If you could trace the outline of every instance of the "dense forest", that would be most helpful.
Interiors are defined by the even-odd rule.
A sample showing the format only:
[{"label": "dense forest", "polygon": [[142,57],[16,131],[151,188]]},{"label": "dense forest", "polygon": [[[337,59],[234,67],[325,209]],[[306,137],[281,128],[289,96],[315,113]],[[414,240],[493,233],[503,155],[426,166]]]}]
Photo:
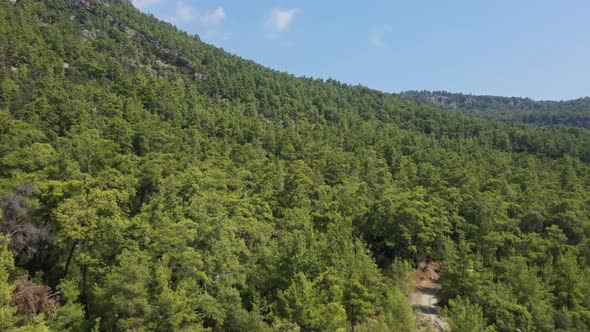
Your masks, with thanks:
[{"label": "dense forest", "polygon": [[589,331],[590,325],[590,130],[563,126],[540,127],[516,122],[504,123],[443,111],[394,95],[328,80],[293,77],[229,54],[135,9],[126,0],[0,0],[0,331],[418,331],[409,298],[415,265],[422,260],[442,261],[440,300],[452,331]]},{"label": "dense forest", "polygon": [[573,100],[561,101],[536,101],[529,98],[486,96],[468,95],[457,93],[451,93],[443,91],[407,91],[398,94],[402,97],[446,110],[456,110],[465,114],[493,120],[508,122],[516,121],[538,125],[564,125],[590,129],[590,96]]}]

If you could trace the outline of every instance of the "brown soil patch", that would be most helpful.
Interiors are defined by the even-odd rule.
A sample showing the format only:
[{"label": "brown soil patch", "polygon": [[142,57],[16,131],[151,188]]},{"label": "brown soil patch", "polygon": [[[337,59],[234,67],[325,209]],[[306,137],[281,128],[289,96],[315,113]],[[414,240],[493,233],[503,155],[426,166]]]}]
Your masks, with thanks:
[{"label": "brown soil patch", "polygon": [[440,315],[439,312],[438,300],[436,296],[440,287],[438,281],[441,268],[440,262],[420,262],[416,270],[415,290],[410,297],[410,301],[417,315],[419,327],[424,330],[437,331],[444,331],[448,329],[448,325]]}]

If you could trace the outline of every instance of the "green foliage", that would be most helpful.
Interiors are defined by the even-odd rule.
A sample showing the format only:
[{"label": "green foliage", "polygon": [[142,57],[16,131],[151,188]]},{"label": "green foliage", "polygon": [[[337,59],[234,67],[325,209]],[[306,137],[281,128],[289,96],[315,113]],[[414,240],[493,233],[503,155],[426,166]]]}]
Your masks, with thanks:
[{"label": "green foliage", "polygon": [[[297,273],[291,285],[284,291],[278,293],[277,314],[285,317],[294,322],[304,330],[335,331],[340,328],[344,328],[346,320],[346,313],[340,302],[342,299],[342,294],[331,294],[325,298],[321,294],[321,288],[322,284],[316,286],[310,283],[303,273]],[[327,290],[329,293],[333,292],[332,288]],[[328,285],[332,287],[339,287],[335,285]]]},{"label": "green foliage", "polygon": [[438,107],[443,109],[460,111],[465,114],[490,119],[504,121],[517,121],[539,125],[566,125],[590,129],[590,97],[564,101],[536,101],[528,98],[486,96],[467,95],[458,93],[451,93],[443,91],[407,91],[399,94],[406,98]]},{"label": "green foliage", "polygon": [[77,300],[81,294],[77,284],[72,280],[63,280],[57,288],[59,289],[62,294],[62,304],[59,308],[50,324],[51,328],[58,331],[79,331],[85,328],[84,308]]},{"label": "green foliage", "polygon": [[478,332],[493,331],[492,327],[487,327],[483,315],[481,307],[476,304],[471,304],[469,300],[459,297],[450,301],[448,307],[445,311],[451,331],[462,332],[472,332],[476,331]]},{"label": "green foliage", "polygon": [[386,293],[383,308],[385,326],[388,328],[385,330],[398,331],[407,331],[409,332],[416,331],[416,322],[415,317],[408,300],[407,296],[397,288],[392,288]]},{"label": "green foliage", "polygon": [[[114,330],[157,331],[416,331],[416,322],[407,297],[413,291],[415,262],[423,260],[443,261],[440,296],[451,325],[459,330],[540,331],[584,331],[590,328],[590,207],[590,135],[587,130],[562,127],[542,128],[512,123],[504,124],[441,111],[364,87],[279,73],[222,51],[136,10],[128,1],[114,0],[0,1],[0,232],[0,330],[110,331]],[[55,310],[31,314],[25,318],[10,303],[19,276],[28,275],[57,302]]]},{"label": "green foliage", "polygon": [[10,305],[13,287],[9,282],[10,274],[14,268],[13,256],[8,249],[9,239],[7,235],[0,234],[0,326],[2,330],[8,330],[12,327],[16,320],[14,316],[17,309]]},{"label": "green foliage", "polygon": [[152,309],[149,302],[148,295],[149,268],[147,255],[140,252],[129,251],[125,250],[118,257],[118,266],[114,267],[111,272],[106,274],[105,288],[96,290],[97,302],[105,307],[100,310],[104,313],[101,320],[101,327],[109,329],[119,330],[130,330],[139,331],[152,329],[147,318],[152,314]]}]

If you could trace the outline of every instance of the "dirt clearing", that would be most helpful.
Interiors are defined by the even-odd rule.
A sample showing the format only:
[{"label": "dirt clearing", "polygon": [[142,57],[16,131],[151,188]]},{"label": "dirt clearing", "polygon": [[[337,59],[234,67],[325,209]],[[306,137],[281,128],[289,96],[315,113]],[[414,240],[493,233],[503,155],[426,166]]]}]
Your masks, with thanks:
[{"label": "dirt clearing", "polygon": [[440,315],[439,310],[437,294],[441,284],[438,283],[440,267],[440,263],[436,262],[420,262],[416,271],[416,279],[415,290],[410,297],[410,301],[416,313],[418,324],[421,330],[425,330],[444,331],[448,330],[448,325]]}]

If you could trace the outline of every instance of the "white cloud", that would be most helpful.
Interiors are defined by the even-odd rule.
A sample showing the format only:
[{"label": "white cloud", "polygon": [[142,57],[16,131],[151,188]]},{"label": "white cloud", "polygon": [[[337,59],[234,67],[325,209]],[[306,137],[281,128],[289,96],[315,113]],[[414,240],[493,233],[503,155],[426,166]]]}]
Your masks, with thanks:
[{"label": "white cloud", "polygon": [[222,24],[226,16],[225,9],[220,6],[211,10],[204,10],[192,6],[182,1],[176,1],[176,9],[173,16],[163,19],[175,25],[183,25],[183,27],[197,32],[202,38],[210,40],[229,40],[232,36],[232,32],[223,31]]},{"label": "white cloud", "polygon": [[298,9],[284,9],[274,8],[269,14],[269,16],[265,24],[265,26],[269,33],[274,34],[282,32],[287,29],[293,20],[295,15],[301,11]]},{"label": "white cloud", "polygon": [[391,26],[386,24],[378,27],[375,27],[371,28],[370,32],[369,41],[370,46],[374,47],[375,48],[382,48],[386,46],[385,37],[385,35],[389,33],[393,30]]},{"label": "white cloud", "polygon": [[142,10],[159,3],[162,0],[132,0],[132,4],[139,9],[141,9]]},{"label": "white cloud", "polygon": [[176,12],[176,16],[172,19],[177,21],[188,22],[192,21],[195,16],[196,16],[195,10],[192,6],[187,5],[183,2],[178,2],[177,5]]},{"label": "white cloud", "polygon": [[212,11],[208,11],[206,12],[201,14],[200,19],[201,23],[205,25],[218,24],[222,22],[224,20],[225,16],[225,12],[223,8],[224,7],[218,7]]},{"label": "white cloud", "polygon": [[[177,3],[176,16],[172,21],[179,21],[185,23],[191,23],[195,22],[205,26],[219,25],[225,18],[225,12],[224,8],[220,6],[213,10],[203,11],[186,4],[182,1]],[[145,0],[148,1],[157,1],[155,0]]]},{"label": "white cloud", "polygon": [[372,47],[377,48],[383,48],[385,45],[384,41],[378,36],[374,35],[370,38],[369,42]]}]

